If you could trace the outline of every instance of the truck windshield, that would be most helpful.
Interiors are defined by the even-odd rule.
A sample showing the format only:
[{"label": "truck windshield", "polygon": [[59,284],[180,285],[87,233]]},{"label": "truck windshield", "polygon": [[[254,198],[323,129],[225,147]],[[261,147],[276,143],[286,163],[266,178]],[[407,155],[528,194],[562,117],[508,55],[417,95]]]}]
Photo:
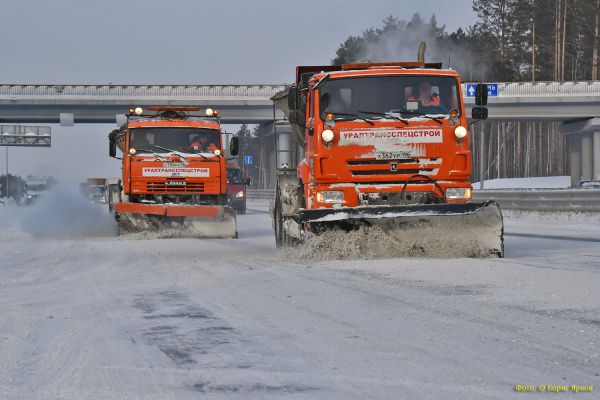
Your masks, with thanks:
[{"label": "truck windshield", "polygon": [[159,128],[134,128],[130,129],[130,147],[140,151],[150,151],[156,153],[167,153],[171,150],[189,154],[207,152],[213,153],[216,149],[220,149],[219,130],[211,129],[176,127],[161,127]]},{"label": "truck windshield", "polygon": [[424,115],[447,116],[452,109],[457,110],[460,115],[461,109],[459,99],[458,83],[455,78],[446,76],[391,76],[371,76],[367,77],[331,79],[320,85],[320,115],[323,120],[327,113],[333,113],[336,119],[352,119],[356,117],[374,119],[396,114],[406,118],[412,118]]},{"label": "truck windshield", "polygon": [[242,183],[241,172],[239,169],[228,169],[227,172],[227,182],[229,183],[236,184],[240,184]]}]

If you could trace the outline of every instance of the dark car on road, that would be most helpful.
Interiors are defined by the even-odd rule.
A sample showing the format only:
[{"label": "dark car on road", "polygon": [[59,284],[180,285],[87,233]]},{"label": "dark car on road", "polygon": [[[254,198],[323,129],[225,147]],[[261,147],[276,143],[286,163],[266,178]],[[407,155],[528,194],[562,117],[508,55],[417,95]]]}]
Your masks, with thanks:
[{"label": "dark car on road", "polygon": [[236,167],[227,167],[227,190],[228,204],[239,214],[245,214],[246,210],[246,189],[250,182],[250,178],[244,178],[241,169]]}]

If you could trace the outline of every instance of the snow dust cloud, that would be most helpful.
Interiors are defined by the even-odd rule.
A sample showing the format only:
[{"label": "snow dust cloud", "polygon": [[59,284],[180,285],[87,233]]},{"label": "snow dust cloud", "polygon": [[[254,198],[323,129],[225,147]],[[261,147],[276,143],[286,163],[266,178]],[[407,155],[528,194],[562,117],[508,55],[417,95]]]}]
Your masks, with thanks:
[{"label": "snow dust cloud", "polygon": [[64,185],[59,185],[49,192],[47,197],[40,198],[31,205],[19,207],[13,215],[17,220],[18,224],[23,232],[37,238],[75,239],[89,237],[116,236],[116,225],[105,204],[95,204],[81,195],[71,187]]}]

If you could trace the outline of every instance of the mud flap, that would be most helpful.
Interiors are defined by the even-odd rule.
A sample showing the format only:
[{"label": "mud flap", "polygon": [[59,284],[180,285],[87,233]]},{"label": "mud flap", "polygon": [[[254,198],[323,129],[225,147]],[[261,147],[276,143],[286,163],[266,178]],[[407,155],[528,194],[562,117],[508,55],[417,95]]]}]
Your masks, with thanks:
[{"label": "mud flap", "polygon": [[[456,203],[425,205],[390,206],[365,207],[329,209],[301,210],[291,218],[296,225],[304,227],[303,235],[319,235],[334,230],[352,231],[367,228],[381,232],[386,236],[385,244],[377,243],[376,245],[384,247],[408,249],[410,254],[435,255],[457,257],[504,257],[503,240],[503,221],[500,209],[494,201],[488,201],[484,203]],[[287,234],[298,235],[291,228]]]},{"label": "mud flap", "polygon": [[181,237],[204,238],[237,238],[237,223],[235,211],[231,208],[227,206],[221,206],[215,217],[187,215],[161,215],[129,212],[125,213],[116,213],[115,216],[117,220],[120,233],[152,232],[158,233],[160,237]]}]

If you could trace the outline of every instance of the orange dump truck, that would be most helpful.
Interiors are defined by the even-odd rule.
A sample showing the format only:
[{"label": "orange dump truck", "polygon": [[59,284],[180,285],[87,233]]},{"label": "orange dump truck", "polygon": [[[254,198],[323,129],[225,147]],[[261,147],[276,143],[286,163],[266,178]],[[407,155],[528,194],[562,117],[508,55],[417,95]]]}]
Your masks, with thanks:
[{"label": "orange dump truck", "polygon": [[[393,247],[412,242],[411,248],[425,250],[429,247],[445,247],[456,250],[452,254],[477,257],[484,256],[503,256],[503,222],[499,207],[493,202],[476,203],[471,201],[471,154],[469,150],[469,127],[458,74],[451,69],[442,69],[441,63],[424,63],[424,48],[420,48],[417,62],[362,63],[333,66],[302,66],[297,68],[295,85],[273,97],[275,104],[287,115],[297,143],[304,143],[304,158],[295,168],[279,170],[276,194],[271,209],[277,246],[286,246],[332,230],[352,231],[366,227],[380,231],[388,246]],[[487,89],[483,83],[477,86],[477,107],[473,108],[472,119],[487,119]]]},{"label": "orange dump truck", "polygon": [[[139,107],[129,111],[126,123],[119,129],[113,130],[109,135],[109,152],[111,157],[116,157],[117,147],[122,153],[122,177],[118,184],[109,185],[109,206],[114,214],[121,232],[152,231],[174,229],[178,235],[197,237],[238,237],[235,213],[227,204],[227,189],[226,160],[223,156],[223,140],[216,110],[207,109],[202,116],[197,108],[168,107],[149,107],[144,110]],[[232,138],[229,151],[235,156],[238,146],[238,138]]]}]

